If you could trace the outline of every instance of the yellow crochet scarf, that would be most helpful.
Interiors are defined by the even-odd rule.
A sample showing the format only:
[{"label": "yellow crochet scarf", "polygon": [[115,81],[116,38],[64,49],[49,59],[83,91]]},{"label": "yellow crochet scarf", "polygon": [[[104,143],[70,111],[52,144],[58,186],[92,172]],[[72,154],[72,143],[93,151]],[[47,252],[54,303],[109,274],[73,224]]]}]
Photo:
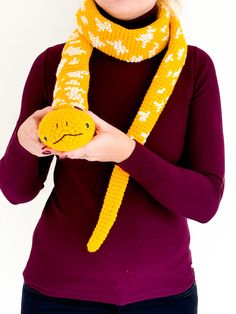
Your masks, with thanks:
[{"label": "yellow crochet scarf", "polygon": [[[146,59],[151,58],[162,51],[168,45],[167,51],[157,71],[129,130],[127,135],[138,142],[144,144],[158,119],[174,88],[185,62],[187,53],[187,46],[180,23],[174,12],[163,5],[160,7],[159,14],[154,22],[148,26],[137,29],[127,29],[111,21],[103,16],[97,8],[94,0],[82,0],[76,15],[78,25],[66,43],[62,53],[62,57],[57,70],[57,79],[54,91],[54,95],[53,106],[60,106],[64,104],[69,104],[72,106],[78,106],[84,110],[89,110],[88,102],[87,98],[88,94],[90,74],[89,71],[89,61],[94,47],[100,50],[108,55],[126,62],[140,62]],[[110,230],[116,219],[129,179],[129,174],[123,170],[117,165],[115,165],[110,179],[98,221],[91,237],[88,242],[87,247],[89,252],[94,252],[98,250],[106,238]]]}]

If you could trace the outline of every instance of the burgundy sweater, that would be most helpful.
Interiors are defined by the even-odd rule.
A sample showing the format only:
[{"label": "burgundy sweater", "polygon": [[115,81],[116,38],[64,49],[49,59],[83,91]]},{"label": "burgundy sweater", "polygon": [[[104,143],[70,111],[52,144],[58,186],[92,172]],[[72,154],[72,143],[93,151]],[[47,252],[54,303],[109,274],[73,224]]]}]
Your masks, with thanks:
[{"label": "burgundy sweater", "polygon": [[[33,235],[32,248],[27,264],[23,272],[24,280],[33,288],[46,295],[60,297],[97,301],[122,305],[132,302],[181,293],[190,287],[195,279],[189,246],[190,240],[187,218],[206,223],[215,215],[222,197],[224,186],[224,145],[220,99],[218,85],[214,65],[208,54],[199,48],[189,45],[186,63],[173,92],[165,108],[147,140],[144,146],[137,142],[134,150],[128,158],[117,165],[129,173],[130,178],[117,219],[101,248],[96,253],[88,253],[86,245],[97,222],[113,167],[115,162],[92,162],[85,160],[57,159],[54,171],[54,187],[46,203]],[[0,162],[0,187],[6,198],[13,204],[28,202],[35,198],[44,185],[53,156],[40,158],[31,154],[20,145],[17,138],[17,130],[24,120],[35,111],[51,104],[57,69],[64,43],[48,48],[37,57],[33,64],[25,84],[19,118],[5,153]],[[91,79],[89,93],[89,109],[107,122],[126,133],[134,118],[166,50],[154,57],[139,63],[127,63],[108,56],[94,48],[90,62]],[[127,28],[137,28],[152,23],[156,17],[156,7],[139,18],[129,21],[120,21],[101,11],[104,15]]]}]

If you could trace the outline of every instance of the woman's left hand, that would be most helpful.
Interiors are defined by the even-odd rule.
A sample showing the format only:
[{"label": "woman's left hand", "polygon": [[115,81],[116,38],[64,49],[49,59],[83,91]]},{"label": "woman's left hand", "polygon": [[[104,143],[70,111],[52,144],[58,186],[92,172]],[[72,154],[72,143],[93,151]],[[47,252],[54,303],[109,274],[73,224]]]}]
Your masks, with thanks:
[{"label": "woman's left hand", "polygon": [[90,111],[86,111],[93,119],[95,123],[96,130],[96,134],[90,142],[84,146],[78,149],[73,150],[59,154],[60,159],[68,158],[75,159],[85,159],[89,161],[112,162],[116,162],[118,163],[126,159],[130,156],[134,149],[136,144],[135,140],[131,139],[129,136],[100,118],[96,115]]}]

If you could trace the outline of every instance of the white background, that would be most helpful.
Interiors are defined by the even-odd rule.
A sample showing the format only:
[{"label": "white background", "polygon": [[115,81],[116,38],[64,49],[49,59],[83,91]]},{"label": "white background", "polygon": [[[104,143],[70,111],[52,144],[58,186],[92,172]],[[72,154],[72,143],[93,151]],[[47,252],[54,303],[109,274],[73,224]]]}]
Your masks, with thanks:
[{"label": "white background", "polygon": [[[216,68],[221,95],[225,141],[226,167],[226,181],[225,192],[217,214],[209,223],[205,224],[189,221],[191,236],[191,247],[198,288],[200,314],[233,313],[235,309],[235,269],[236,261],[234,252],[236,235],[235,228],[235,204],[233,195],[236,184],[235,173],[236,148],[234,134],[236,133],[235,110],[236,67],[235,60],[235,33],[233,1],[228,1],[226,7],[222,1],[186,0],[182,5],[181,21],[188,43],[198,46],[207,52],[213,60]],[[27,0],[15,1],[1,1],[0,19],[1,39],[0,60],[0,97],[1,101],[0,114],[0,157],[3,156],[19,114],[22,92],[30,67],[37,56],[48,47],[60,43],[65,42],[75,27],[75,14],[77,10],[78,0],[47,0],[33,1]],[[12,205],[0,194],[0,312],[6,314],[20,314],[21,291],[23,282],[22,273],[30,252],[33,230],[40,216],[44,204],[52,188],[52,174],[53,164],[45,187],[35,199],[29,203],[18,205]]]}]

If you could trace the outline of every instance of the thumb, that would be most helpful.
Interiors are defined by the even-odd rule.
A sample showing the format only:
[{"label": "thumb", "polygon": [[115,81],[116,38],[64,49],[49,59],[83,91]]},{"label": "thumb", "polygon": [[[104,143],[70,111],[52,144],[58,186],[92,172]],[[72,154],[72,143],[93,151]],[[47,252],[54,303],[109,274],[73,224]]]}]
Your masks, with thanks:
[{"label": "thumb", "polygon": [[32,116],[37,119],[40,119],[49,112],[53,110],[53,107],[52,106],[48,106],[40,110],[35,111]]},{"label": "thumb", "polygon": [[104,120],[97,116],[97,115],[90,111],[87,111],[87,115],[88,114],[91,116],[95,123],[96,127],[99,131],[107,131],[113,127],[112,125],[108,123]]}]

